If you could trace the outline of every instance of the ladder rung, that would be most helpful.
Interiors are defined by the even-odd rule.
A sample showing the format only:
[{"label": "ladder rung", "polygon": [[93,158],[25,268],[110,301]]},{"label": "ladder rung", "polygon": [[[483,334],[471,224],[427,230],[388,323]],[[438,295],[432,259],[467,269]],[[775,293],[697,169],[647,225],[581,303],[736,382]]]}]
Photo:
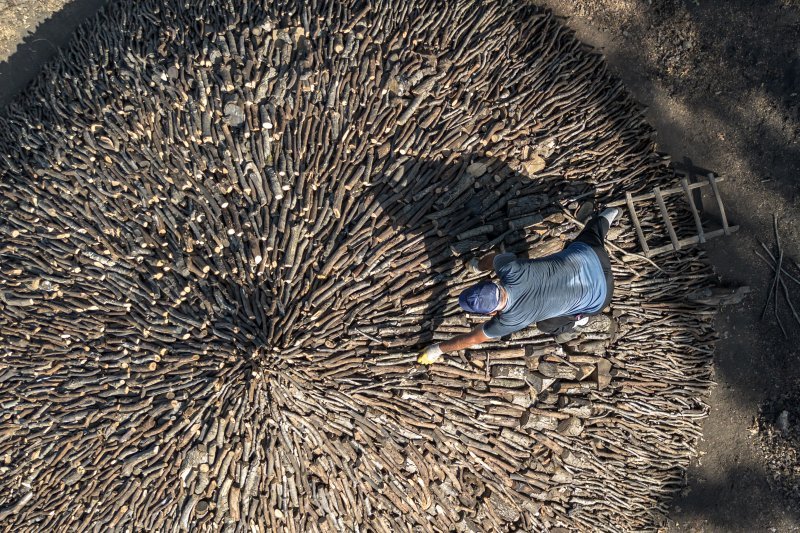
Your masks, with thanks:
[{"label": "ladder rung", "polygon": [[645,256],[649,256],[649,249],[635,210],[631,193],[626,191],[626,203],[635,229]]},{"label": "ladder rung", "polygon": [[669,216],[660,188],[656,186],[654,189],[654,193],[656,201],[661,212],[662,217],[667,228],[674,250],[679,250],[681,246],[671,222]]},{"label": "ladder rung", "polygon": [[[650,256],[658,255],[658,254],[670,251],[674,251],[674,248],[672,244],[668,244],[657,248],[651,249]],[[690,236],[679,240],[681,246],[687,246],[699,243],[699,236]],[[721,236],[725,234],[725,229],[720,229],[705,233],[706,239],[709,239]],[[729,226],[729,232],[731,233],[735,232],[740,228],[737,226]]]},{"label": "ladder rung", "polygon": [[708,173],[708,181],[710,184],[720,212],[721,220],[725,234],[728,235],[730,232],[728,223],[723,203],[718,189],[717,184],[720,180],[714,177],[713,173]]},{"label": "ladder rung", "polygon": [[681,185],[683,189],[697,228],[699,240],[699,243],[704,243],[706,240],[704,234],[703,226],[692,195],[687,178],[682,178]]}]

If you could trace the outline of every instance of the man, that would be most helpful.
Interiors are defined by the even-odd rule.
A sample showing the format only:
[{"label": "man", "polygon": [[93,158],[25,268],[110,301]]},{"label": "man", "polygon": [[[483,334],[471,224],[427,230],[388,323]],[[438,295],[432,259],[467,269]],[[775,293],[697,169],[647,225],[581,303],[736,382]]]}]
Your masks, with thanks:
[{"label": "man", "polygon": [[561,252],[533,260],[518,259],[511,253],[490,253],[480,259],[471,261],[470,266],[479,272],[493,268],[500,282],[484,281],[463,291],[459,298],[459,304],[467,312],[491,315],[489,321],[474,328],[471,332],[426,348],[418,358],[418,362],[427,365],[435,363],[445,353],[460,350],[511,334],[535,323],[540,331],[555,335],[557,342],[576,325],[586,325],[589,316],[597,314],[610,303],[613,290],[613,280],[609,258],[604,246],[605,237],[611,225],[620,214],[620,209],[610,208],[592,218],[577,237]]}]

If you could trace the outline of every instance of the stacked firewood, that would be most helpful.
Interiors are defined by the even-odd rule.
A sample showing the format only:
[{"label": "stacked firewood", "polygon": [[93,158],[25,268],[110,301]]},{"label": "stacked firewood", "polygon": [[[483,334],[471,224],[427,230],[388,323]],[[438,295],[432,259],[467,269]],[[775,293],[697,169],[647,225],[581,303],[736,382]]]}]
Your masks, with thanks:
[{"label": "stacked firewood", "polygon": [[[416,352],[429,342],[465,331],[481,319],[460,313],[457,293],[477,280],[462,261],[500,247],[533,257],[558,250],[580,229],[572,215],[582,200],[607,201],[675,179],[638,108],[598,54],[580,43],[550,14],[522,2],[357,1],[255,2],[153,0],[110,4],[5,112],[0,132],[0,523],[8,531],[105,530],[347,531],[640,530],[658,526],[700,434],[711,370],[713,309],[684,297],[711,284],[698,252],[680,252],[653,263],[636,254],[634,233],[625,219],[611,234],[616,291],[610,310],[563,347],[531,328],[426,368],[415,365]],[[657,231],[658,215],[640,220],[646,231]]]}]

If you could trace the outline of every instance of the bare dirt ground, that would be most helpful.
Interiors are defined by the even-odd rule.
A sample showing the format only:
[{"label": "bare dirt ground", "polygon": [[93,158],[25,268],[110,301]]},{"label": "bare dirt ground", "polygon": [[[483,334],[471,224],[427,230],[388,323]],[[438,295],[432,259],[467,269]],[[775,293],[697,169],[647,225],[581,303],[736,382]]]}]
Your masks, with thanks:
[{"label": "bare dirt ground", "polygon": [[18,43],[33,29],[39,24],[41,18],[45,17],[61,9],[67,0],[43,0],[39,2],[27,2],[20,0],[2,0],[0,4],[0,15],[4,21],[0,28],[0,53],[4,59],[12,54],[16,48]]},{"label": "bare dirt ground", "polygon": [[59,48],[68,42],[73,32],[78,25],[95,14],[107,0],[0,0],[0,108],[4,107],[12,97],[24,89],[46,61],[56,53]]},{"label": "bare dirt ground", "polygon": [[[785,258],[800,259],[800,0],[535,0],[563,17],[579,38],[603,51],[612,70],[647,109],[648,119],[658,132],[659,149],[679,160],[685,156],[727,178],[721,186],[729,218],[742,227],[738,234],[706,244],[707,255],[724,284],[751,286],[752,292],[742,305],[723,308],[717,323],[722,338],[714,358],[718,385],[708,400],[712,408],[700,447],[701,456],[689,469],[686,488],[675,499],[667,531],[800,531],[799,505],[778,489],[759,444],[759,433],[771,429],[755,422],[761,405],[785,394],[800,377],[800,330],[783,303],[781,317],[789,338],[783,336],[773,315],[760,319],[771,279],[771,269],[754,254],[761,250],[759,240],[773,247],[772,214],[778,215]],[[0,108],[20,91],[82,21],[93,16],[105,0],[0,0]],[[789,284],[790,293],[800,309],[799,285]],[[800,420],[788,419],[789,428],[798,428]]]}]

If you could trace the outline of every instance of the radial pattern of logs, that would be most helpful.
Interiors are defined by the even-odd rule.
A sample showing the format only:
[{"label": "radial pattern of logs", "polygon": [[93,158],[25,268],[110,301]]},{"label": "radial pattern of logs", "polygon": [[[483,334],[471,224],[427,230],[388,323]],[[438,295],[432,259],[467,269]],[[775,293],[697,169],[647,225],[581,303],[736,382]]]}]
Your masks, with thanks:
[{"label": "radial pattern of logs", "polygon": [[[654,152],[650,129],[619,81],[608,74],[603,60],[549,15],[521,1],[160,1],[112,2],[6,112],[0,131],[0,522],[12,531],[110,530],[343,531],[641,530],[658,527],[693,450],[710,380],[713,311],[684,298],[711,282],[697,251],[671,255],[654,263],[635,255],[635,234],[626,218],[611,232],[616,291],[610,312],[593,322],[594,328],[562,347],[532,328],[424,368],[414,365],[416,350],[466,330],[481,319],[460,313],[455,296],[479,277],[468,273],[462,261],[499,245],[531,257],[558,250],[579,228],[572,216],[580,198],[605,202],[675,180],[664,158]],[[640,221],[647,232],[663,232],[655,214]],[[682,213],[673,221],[677,228],[692,228],[691,215]]]}]

